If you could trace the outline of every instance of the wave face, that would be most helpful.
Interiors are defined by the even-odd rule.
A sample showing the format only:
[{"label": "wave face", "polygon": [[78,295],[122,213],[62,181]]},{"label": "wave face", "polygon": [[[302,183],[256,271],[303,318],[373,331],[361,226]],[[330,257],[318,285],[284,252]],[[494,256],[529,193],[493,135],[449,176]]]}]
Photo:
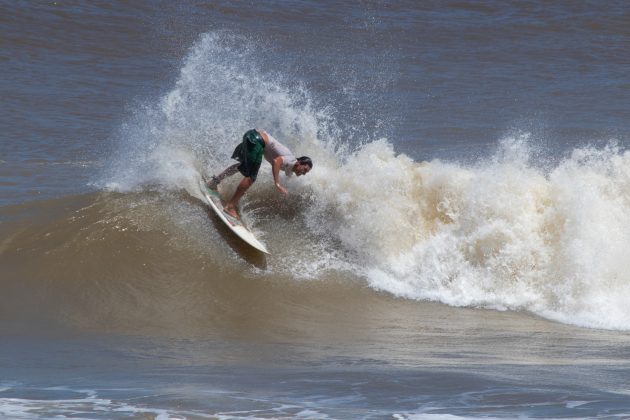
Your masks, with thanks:
[{"label": "wave face", "polygon": [[[205,319],[208,296],[222,296],[237,306],[243,302],[231,297],[231,282],[255,277],[291,280],[280,297],[265,294],[260,286],[254,289],[273,306],[276,298],[289,306],[308,298],[301,279],[359,278],[374,289],[407,299],[436,301],[450,305],[530,312],[560,322],[595,328],[630,330],[630,269],[627,257],[630,251],[630,154],[613,143],[605,147],[584,147],[551,161],[527,132],[504,137],[490,156],[466,163],[439,161],[418,162],[403,154],[397,154],[389,139],[361,139],[362,122],[336,121],[334,108],[318,104],[306,88],[265,70],[256,59],[267,48],[229,33],[214,33],[203,35],[188,53],[174,87],[155,104],[140,109],[119,129],[119,150],[96,183],[104,193],[77,198],[72,212],[34,229],[8,223],[1,256],[14,258],[11,267],[20,277],[35,278],[25,262],[37,259],[42,280],[50,288],[50,275],[68,281],[90,296],[80,302],[93,310],[95,301],[106,300],[100,316],[125,317],[107,305],[126,305],[129,318],[144,315],[132,309],[144,301],[142,308],[170,305],[173,292],[182,300],[161,313],[195,314]],[[231,240],[201,203],[197,185],[201,173],[217,173],[230,163],[229,156],[245,130],[254,126],[266,129],[297,153],[312,156],[315,168],[307,177],[286,179],[291,194],[286,201],[275,193],[268,165],[264,162],[259,179],[242,201],[244,216],[274,254],[263,263],[239,258],[249,252]],[[16,250],[32,249],[30,258],[17,268]],[[225,181],[226,195],[234,188],[238,179]],[[358,293],[357,289],[328,284],[347,293]],[[68,271],[54,265],[68,259]],[[207,277],[224,279],[208,286]],[[225,312],[225,302],[216,304]]]}]

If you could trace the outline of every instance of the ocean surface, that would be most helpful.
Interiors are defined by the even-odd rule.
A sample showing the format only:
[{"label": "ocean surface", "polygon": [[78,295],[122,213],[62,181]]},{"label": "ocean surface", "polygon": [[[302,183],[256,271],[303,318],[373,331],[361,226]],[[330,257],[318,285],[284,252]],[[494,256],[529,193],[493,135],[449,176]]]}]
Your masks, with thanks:
[{"label": "ocean surface", "polygon": [[[0,0],[0,419],[295,419],[629,418],[630,409],[630,3],[623,1],[202,1],[18,1]],[[282,179],[290,193],[285,198],[276,191],[267,162],[242,202],[242,216],[272,252],[264,257],[235,238],[200,198],[199,178],[224,170],[245,130],[264,128],[299,155],[309,155],[315,164],[308,176]],[[241,178],[235,175],[220,186],[228,197]]]}]

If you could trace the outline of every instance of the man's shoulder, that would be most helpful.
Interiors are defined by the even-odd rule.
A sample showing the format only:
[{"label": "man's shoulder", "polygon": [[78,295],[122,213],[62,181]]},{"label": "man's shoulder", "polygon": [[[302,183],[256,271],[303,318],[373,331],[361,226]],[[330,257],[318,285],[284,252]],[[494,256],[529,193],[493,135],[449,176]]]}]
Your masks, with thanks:
[{"label": "man's shoulder", "polygon": [[295,164],[297,161],[297,159],[292,155],[283,155],[285,156],[281,156],[283,161],[283,168],[287,169],[288,168],[292,168]]}]

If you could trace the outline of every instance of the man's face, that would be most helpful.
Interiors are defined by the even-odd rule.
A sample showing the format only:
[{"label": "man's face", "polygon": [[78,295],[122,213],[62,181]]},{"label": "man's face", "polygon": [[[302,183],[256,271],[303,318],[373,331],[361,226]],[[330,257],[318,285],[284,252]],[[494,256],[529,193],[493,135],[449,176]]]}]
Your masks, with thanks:
[{"label": "man's face", "polygon": [[306,164],[302,164],[298,162],[295,166],[294,169],[294,173],[298,176],[304,175],[310,171],[310,166]]}]

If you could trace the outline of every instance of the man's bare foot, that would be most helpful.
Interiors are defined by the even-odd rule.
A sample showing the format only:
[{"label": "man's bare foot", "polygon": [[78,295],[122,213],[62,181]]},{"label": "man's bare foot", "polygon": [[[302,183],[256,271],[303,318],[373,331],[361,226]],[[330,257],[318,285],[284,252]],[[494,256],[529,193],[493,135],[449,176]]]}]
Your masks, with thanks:
[{"label": "man's bare foot", "polygon": [[226,205],[223,210],[226,213],[232,217],[238,220],[240,220],[240,216],[238,214],[237,210],[234,206],[228,205]]}]

